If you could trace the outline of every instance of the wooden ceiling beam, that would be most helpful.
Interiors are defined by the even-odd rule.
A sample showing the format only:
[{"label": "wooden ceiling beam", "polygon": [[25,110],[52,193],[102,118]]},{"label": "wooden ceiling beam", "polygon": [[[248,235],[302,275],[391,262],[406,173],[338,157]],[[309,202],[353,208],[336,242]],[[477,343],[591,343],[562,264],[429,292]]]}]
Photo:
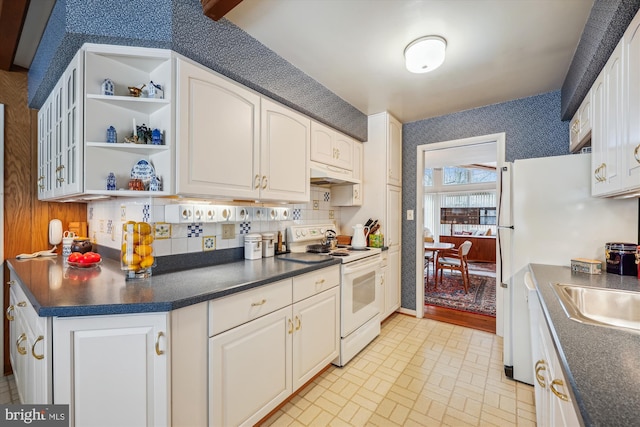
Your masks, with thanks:
[{"label": "wooden ceiling beam", "polygon": [[0,0],[0,70],[9,71],[13,63],[24,24],[29,6],[30,0]]},{"label": "wooden ceiling beam", "polygon": [[204,15],[216,21],[220,19],[230,11],[243,0],[201,0]]}]

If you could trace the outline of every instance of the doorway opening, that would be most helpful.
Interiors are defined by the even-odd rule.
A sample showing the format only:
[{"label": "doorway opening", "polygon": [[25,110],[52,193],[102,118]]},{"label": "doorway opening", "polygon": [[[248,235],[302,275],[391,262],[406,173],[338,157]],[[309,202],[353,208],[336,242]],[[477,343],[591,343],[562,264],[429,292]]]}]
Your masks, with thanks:
[{"label": "doorway opening", "polygon": [[[497,232],[498,204],[497,196],[500,192],[500,171],[504,162],[505,144],[505,133],[421,145],[417,147],[416,267],[416,311],[428,317],[496,333],[502,337],[503,332],[502,293],[500,272],[499,243],[496,237]],[[453,260],[455,269],[444,268],[445,262]]]}]

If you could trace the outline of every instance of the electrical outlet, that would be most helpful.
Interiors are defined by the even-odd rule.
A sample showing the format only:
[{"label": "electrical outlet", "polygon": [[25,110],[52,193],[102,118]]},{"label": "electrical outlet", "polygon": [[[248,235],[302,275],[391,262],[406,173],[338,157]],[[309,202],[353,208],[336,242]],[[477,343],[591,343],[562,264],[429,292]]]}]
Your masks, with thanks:
[{"label": "electrical outlet", "polygon": [[410,220],[414,220],[414,211],[412,210],[407,210],[407,220],[412,221]]},{"label": "electrical outlet", "polygon": [[235,237],[235,224],[222,224],[222,239],[234,239]]}]

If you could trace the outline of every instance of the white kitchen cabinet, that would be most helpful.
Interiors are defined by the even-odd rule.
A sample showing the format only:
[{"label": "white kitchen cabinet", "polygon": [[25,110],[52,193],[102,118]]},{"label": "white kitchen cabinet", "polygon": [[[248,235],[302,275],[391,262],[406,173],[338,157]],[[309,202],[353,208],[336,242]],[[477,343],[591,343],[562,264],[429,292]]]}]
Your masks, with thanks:
[{"label": "white kitchen cabinet", "polygon": [[586,95],[571,121],[570,128],[570,146],[569,148],[571,152],[577,152],[588,140],[591,133],[591,89]]},{"label": "white kitchen cabinet", "polygon": [[82,161],[83,151],[82,136],[83,82],[83,52],[79,51],[74,57],[69,64],[40,110],[38,114],[38,199],[43,200],[57,198],[63,196],[77,194],[82,191]]},{"label": "white kitchen cabinet", "polygon": [[385,285],[385,311],[381,317],[383,318],[394,312],[400,307],[401,281],[401,212],[402,208],[401,203],[401,188],[388,184],[387,189],[386,219],[387,225],[385,239],[385,245],[388,246],[388,273]]},{"label": "white kitchen cabinet", "polygon": [[180,58],[177,62],[177,133],[179,142],[177,151],[176,192],[183,195],[222,196],[255,199],[259,197],[260,171],[260,96],[216,74],[204,67]]},{"label": "white kitchen cabinet", "polygon": [[363,192],[367,195],[360,210],[361,216],[378,219],[381,225],[380,231],[384,234],[384,245],[388,246],[387,257],[387,273],[385,278],[384,295],[384,309],[381,313],[381,320],[400,307],[401,301],[401,242],[402,208],[401,187],[402,163],[401,158],[402,124],[388,113],[385,112],[369,116],[368,130],[369,140],[364,146],[363,181]]},{"label": "white kitchen cabinet", "polygon": [[21,404],[52,404],[52,367],[51,344],[51,319],[39,317],[12,274],[10,285],[10,300],[6,315],[9,325],[9,354]]},{"label": "white kitchen cabinet", "polygon": [[260,200],[267,200],[300,201],[305,202],[310,200],[310,179],[309,158],[311,121],[304,116],[265,98],[262,98],[261,109],[262,108],[260,158]]},{"label": "white kitchen cabinet", "polygon": [[334,266],[209,302],[209,331],[212,336],[209,340],[209,425],[253,425],[269,413],[283,401],[312,378],[338,356],[339,346],[339,266]]},{"label": "white kitchen cabinet", "polygon": [[362,184],[344,184],[342,185],[333,185],[331,188],[331,200],[330,204],[333,206],[362,206]]},{"label": "white kitchen cabinet", "polygon": [[623,54],[625,58],[624,67],[624,113],[624,127],[625,131],[623,143],[621,147],[622,177],[621,185],[625,192],[640,191],[640,14],[633,19],[623,37],[624,49]]},{"label": "white kitchen cabinet", "polygon": [[399,256],[397,252],[391,253],[387,250],[381,252],[380,289],[379,307],[381,320],[385,319],[397,310],[400,306],[400,289],[399,282],[389,279],[398,275],[399,275],[398,265],[399,266],[398,260],[393,258]]},{"label": "white kitchen cabinet", "polygon": [[[171,51],[167,50],[105,45],[85,44],[77,53],[39,113],[38,160],[38,192],[40,200],[89,200],[96,197],[113,196],[170,195],[173,188],[173,125],[174,117],[171,100],[173,81]],[[162,181],[162,191],[129,191],[128,184],[133,169],[141,159],[153,165],[154,171],[146,169],[137,171],[148,186],[152,174]],[[138,125],[160,130],[163,136],[162,145],[126,143],[124,138],[133,136],[133,121]],[[164,87],[164,98],[135,97],[129,95],[129,87],[149,86],[151,81]],[[113,95],[102,94],[102,83],[108,78],[113,82],[115,90]],[[106,179],[111,172],[115,174],[118,191],[107,190]],[[111,125],[116,129],[118,143],[107,143],[107,130]]]},{"label": "white kitchen cabinet", "polygon": [[[528,301],[532,342],[532,355],[534,375],[534,388],[537,424],[541,426],[556,426],[577,427],[581,425],[569,391],[570,386],[565,377],[548,327],[539,301],[537,292],[528,292]],[[529,281],[528,288],[533,289],[530,272],[529,277],[524,279]]]},{"label": "white kitchen cabinet", "polygon": [[70,404],[70,425],[114,426],[118,425],[165,426],[170,424],[170,345],[168,333],[168,314],[163,313],[53,318],[53,335],[55,339],[53,344],[54,404]]},{"label": "white kitchen cabinet", "polygon": [[291,307],[287,306],[269,314],[220,334],[210,339],[209,351],[210,355],[209,374],[210,391],[209,426],[253,425],[272,410],[292,392],[292,341],[290,337],[294,329],[291,317]]},{"label": "white kitchen cabinet", "polygon": [[329,127],[316,122],[311,122],[311,151],[310,156],[311,160],[317,162],[351,171],[353,168],[353,140]]},{"label": "white kitchen cabinet", "polygon": [[333,185],[331,188],[331,206],[361,206],[363,202],[362,182],[363,174],[363,144],[357,141],[353,141],[353,163],[352,178],[360,182],[360,183],[351,184]]},{"label": "white kitchen cabinet", "polygon": [[266,99],[251,91],[199,65],[180,58],[177,64],[178,94],[177,100],[179,142],[177,153],[177,193],[181,195],[223,197],[286,201],[308,201],[310,192],[308,164],[310,137],[310,121],[303,116]]},{"label": "white kitchen cabinet", "polygon": [[340,298],[338,285],[327,290],[295,303],[293,307],[293,315],[294,331],[293,335],[292,386],[294,392],[304,385],[329,364],[339,355],[339,318]]},{"label": "white kitchen cabinet", "polygon": [[621,188],[621,150],[623,134],[623,71],[622,40],[612,54],[601,73],[594,83],[592,90],[594,94],[593,99],[594,114],[592,128],[592,167],[593,171],[592,184],[592,192],[593,196],[608,195],[618,192]]},{"label": "white kitchen cabinet", "polygon": [[388,174],[387,179],[387,184],[401,186],[402,184],[402,124],[391,115],[387,114],[387,140],[388,144],[387,157]]}]

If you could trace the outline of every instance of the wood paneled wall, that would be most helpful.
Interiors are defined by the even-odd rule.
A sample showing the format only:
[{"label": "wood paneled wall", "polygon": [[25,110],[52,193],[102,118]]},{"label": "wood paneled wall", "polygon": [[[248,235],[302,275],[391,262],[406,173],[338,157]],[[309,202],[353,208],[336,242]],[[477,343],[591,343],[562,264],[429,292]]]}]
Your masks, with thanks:
[{"label": "wood paneled wall", "polygon": [[[48,224],[50,219],[57,218],[61,220],[66,230],[70,221],[87,221],[86,205],[79,203],[50,203],[37,201],[37,111],[29,109],[27,103],[27,71],[0,71],[0,103],[5,104],[4,153],[5,158],[3,171],[4,175],[4,258],[9,259],[21,253],[29,253],[50,248],[48,240]],[[8,323],[4,315],[4,373],[11,371],[8,355]],[[3,313],[8,305],[8,286],[3,285]],[[8,270],[3,260],[5,283],[9,276]],[[59,244],[58,251],[62,250]]]}]

